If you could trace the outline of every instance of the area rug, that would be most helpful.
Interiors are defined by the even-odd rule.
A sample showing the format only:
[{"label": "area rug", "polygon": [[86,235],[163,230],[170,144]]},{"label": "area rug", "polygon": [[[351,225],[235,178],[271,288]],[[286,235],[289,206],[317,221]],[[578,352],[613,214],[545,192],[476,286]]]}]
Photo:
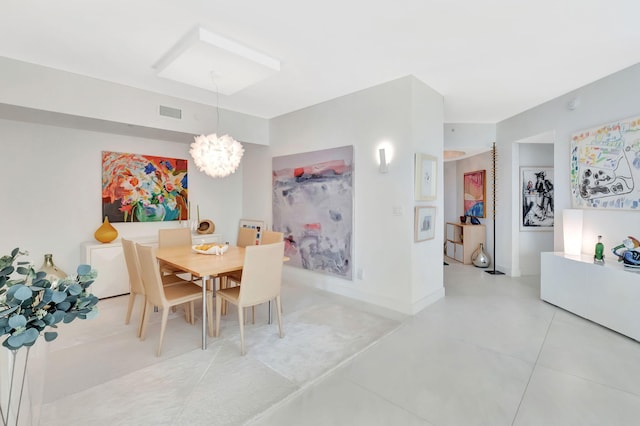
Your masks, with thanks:
[{"label": "area rug", "polygon": [[[51,425],[87,424],[100,425],[167,425],[184,424],[195,425],[242,424],[256,417],[274,405],[318,380],[398,327],[400,322],[358,309],[356,303],[344,304],[329,302],[323,301],[284,315],[284,338],[279,339],[277,323],[248,324],[245,329],[246,356],[240,355],[239,329],[236,316],[231,312],[221,321],[221,336],[216,339],[211,339],[207,350],[195,349],[162,358],[146,366],[54,400],[42,407],[41,418]],[[101,367],[96,360],[78,360],[75,365],[85,365],[85,374],[95,374]],[[169,356],[171,342],[176,343],[178,336],[170,336],[171,341],[165,341]],[[112,353],[112,357],[124,359],[126,355]],[[136,342],[136,346],[146,348],[146,342]],[[185,328],[184,333],[193,334],[193,329]],[[142,357],[135,349],[130,355]],[[176,326],[183,322],[179,317]]]}]

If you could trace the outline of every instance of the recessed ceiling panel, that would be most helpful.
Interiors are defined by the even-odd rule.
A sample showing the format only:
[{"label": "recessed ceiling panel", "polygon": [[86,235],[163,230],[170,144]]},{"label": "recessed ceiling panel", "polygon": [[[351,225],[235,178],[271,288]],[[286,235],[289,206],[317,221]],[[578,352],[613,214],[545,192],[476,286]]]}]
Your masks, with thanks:
[{"label": "recessed ceiling panel", "polygon": [[220,36],[200,27],[196,27],[163,56],[154,66],[159,77],[198,87],[225,95],[230,95],[267,78],[280,70],[280,62],[275,59],[236,42]]}]

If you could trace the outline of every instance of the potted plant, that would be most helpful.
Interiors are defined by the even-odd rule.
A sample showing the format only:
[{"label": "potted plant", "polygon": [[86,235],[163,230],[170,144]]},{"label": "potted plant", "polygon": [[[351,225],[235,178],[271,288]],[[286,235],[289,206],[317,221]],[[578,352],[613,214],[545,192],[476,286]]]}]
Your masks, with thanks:
[{"label": "potted plant", "polygon": [[[4,409],[0,403],[0,409],[3,425],[8,425],[14,420],[18,425],[19,412],[30,349],[42,334],[46,342],[54,340],[58,335],[56,331],[59,323],[69,323],[77,318],[90,319],[97,315],[98,298],[87,291],[98,274],[88,265],[78,265],[76,276],[71,276],[52,282],[47,279],[47,273],[43,271],[36,272],[31,263],[17,260],[19,256],[27,254],[16,248],[8,255],[0,257],[0,336],[7,336],[1,344],[11,352],[11,359],[8,400]],[[16,375],[15,361],[19,351],[25,347],[24,371],[21,378]]]}]

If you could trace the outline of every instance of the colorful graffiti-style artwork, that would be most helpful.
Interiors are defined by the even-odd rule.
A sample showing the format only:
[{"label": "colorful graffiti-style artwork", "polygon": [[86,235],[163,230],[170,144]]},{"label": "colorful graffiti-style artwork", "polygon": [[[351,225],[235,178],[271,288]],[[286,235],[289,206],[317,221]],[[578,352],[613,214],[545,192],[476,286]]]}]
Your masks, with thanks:
[{"label": "colorful graffiti-style artwork", "polygon": [[576,208],[591,208],[636,210],[640,208],[640,117],[636,117],[617,121],[572,134],[571,147],[571,187],[572,205]]}]

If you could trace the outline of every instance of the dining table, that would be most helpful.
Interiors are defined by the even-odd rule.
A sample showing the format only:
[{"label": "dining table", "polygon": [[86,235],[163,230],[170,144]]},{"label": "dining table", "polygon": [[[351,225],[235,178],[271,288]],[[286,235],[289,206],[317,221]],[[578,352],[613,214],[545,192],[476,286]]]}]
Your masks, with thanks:
[{"label": "dining table", "polygon": [[206,350],[207,343],[206,326],[207,322],[206,301],[206,291],[210,282],[211,287],[215,294],[215,278],[221,277],[230,272],[243,269],[245,253],[245,247],[229,246],[226,252],[218,255],[214,254],[203,254],[194,251],[191,246],[178,246],[176,247],[168,247],[158,248],[156,254],[157,259],[167,263],[177,268],[202,279],[202,349]]}]

